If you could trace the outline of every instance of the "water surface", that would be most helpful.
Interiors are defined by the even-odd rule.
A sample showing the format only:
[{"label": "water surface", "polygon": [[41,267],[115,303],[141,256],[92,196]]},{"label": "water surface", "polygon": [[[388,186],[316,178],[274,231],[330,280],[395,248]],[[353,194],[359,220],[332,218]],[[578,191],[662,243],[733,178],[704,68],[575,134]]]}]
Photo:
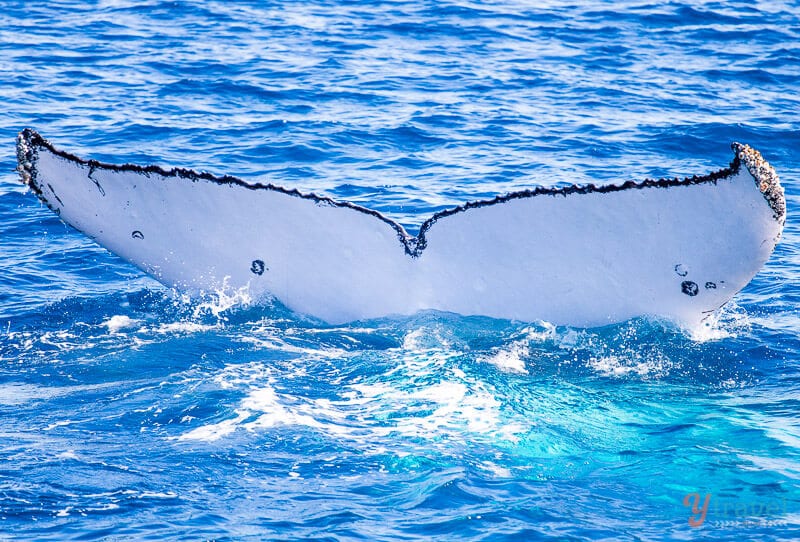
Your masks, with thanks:
[{"label": "water surface", "polygon": [[[800,133],[800,6],[795,2],[537,2],[179,2],[110,0],[98,2],[4,2],[0,25],[0,184],[0,540],[269,539],[659,540],[663,539],[784,540],[800,538],[800,296],[797,222]],[[663,322],[636,320],[598,329],[576,329],[430,312],[334,327],[290,312],[276,303],[244,308],[234,299],[183,300],[66,226],[17,181],[13,137],[24,127],[34,127],[63,149],[103,161],[181,166],[312,191],[376,208],[412,229],[432,213],[457,204],[539,184],[602,183],[702,174],[728,165],[734,140],[758,147],[779,172],[786,188],[789,216],[783,240],[762,272],[706,330],[692,335]],[[702,526],[691,527],[693,497],[711,495]]]}]

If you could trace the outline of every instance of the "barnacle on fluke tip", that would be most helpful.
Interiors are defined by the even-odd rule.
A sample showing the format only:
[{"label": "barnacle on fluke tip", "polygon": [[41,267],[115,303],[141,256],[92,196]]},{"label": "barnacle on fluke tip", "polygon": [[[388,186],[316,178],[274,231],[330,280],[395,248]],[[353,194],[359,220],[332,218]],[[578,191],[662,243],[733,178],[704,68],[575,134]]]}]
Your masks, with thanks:
[{"label": "barnacle on fluke tip", "polygon": [[18,169],[22,179],[42,201],[68,223],[170,287],[195,292],[248,288],[252,296],[272,295],[296,311],[337,322],[431,309],[522,320],[541,320],[579,326],[602,325],[644,315],[663,316],[688,326],[697,324],[747,284],[767,260],[780,237],[786,214],[784,193],[774,169],[750,146],[733,143],[734,157],[729,167],[703,176],[557,188],[536,187],[438,212],[423,223],[416,237],[388,217],[364,207],[271,184],[249,183],[237,178],[155,166],[117,165],[82,159],[56,148],[32,129],[22,131],[17,142]]},{"label": "barnacle on fluke tip", "polygon": [[779,221],[783,225],[785,221],[786,207],[784,190],[774,169],[766,160],[764,160],[761,154],[750,146],[739,143],[733,143],[732,147],[738,159],[742,162],[753,177],[760,190],[773,210],[775,219]]}]

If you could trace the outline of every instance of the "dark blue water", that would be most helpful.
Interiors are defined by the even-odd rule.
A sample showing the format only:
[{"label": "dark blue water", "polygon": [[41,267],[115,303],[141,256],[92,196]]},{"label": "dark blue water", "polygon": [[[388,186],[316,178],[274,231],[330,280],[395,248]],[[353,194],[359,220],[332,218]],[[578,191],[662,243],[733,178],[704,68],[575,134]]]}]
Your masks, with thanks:
[{"label": "dark blue water", "polygon": [[[539,540],[788,540],[800,538],[800,233],[794,217],[800,201],[800,5],[796,2],[588,2],[180,2],[109,0],[98,2],[2,2],[0,23],[0,540],[294,540]],[[62,223],[16,180],[13,137],[31,126],[66,150],[100,160],[182,166],[295,187],[368,205],[413,227],[437,209],[538,184],[605,182],[707,173],[730,163],[730,141],[751,143],[776,167],[786,188],[789,215],[783,240],[764,269],[702,336],[692,336],[665,323],[637,320],[599,329],[575,329],[433,313],[333,327],[291,313],[279,305],[243,307],[228,299],[183,300]],[[702,526],[688,524],[699,513],[709,494]]]}]

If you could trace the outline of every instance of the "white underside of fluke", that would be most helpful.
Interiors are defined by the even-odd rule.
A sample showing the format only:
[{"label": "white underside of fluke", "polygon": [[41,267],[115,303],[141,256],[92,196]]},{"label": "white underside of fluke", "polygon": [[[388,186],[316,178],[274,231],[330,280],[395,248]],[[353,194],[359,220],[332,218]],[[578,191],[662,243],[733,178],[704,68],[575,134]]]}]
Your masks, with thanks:
[{"label": "white underside of fluke", "polygon": [[248,288],[252,297],[271,294],[290,308],[334,323],[430,309],[529,321],[539,320],[578,326],[602,325],[644,315],[665,317],[693,327],[746,285],[767,260],[781,235],[785,212],[783,192],[772,168],[750,147],[735,146],[737,155],[730,168],[704,178],[626,184],[620,187],[575,187],[559,190],[535,190],[468,205],[432,217],[415,239],[389,219],[366,209],[268,185],[250,185],[237,179],[154,167],[114,166],[84,161],[55,149],[36,133],[26,129],[18,140],[19,171],[35,193],[65,221],[168,286],[191,292]]}]

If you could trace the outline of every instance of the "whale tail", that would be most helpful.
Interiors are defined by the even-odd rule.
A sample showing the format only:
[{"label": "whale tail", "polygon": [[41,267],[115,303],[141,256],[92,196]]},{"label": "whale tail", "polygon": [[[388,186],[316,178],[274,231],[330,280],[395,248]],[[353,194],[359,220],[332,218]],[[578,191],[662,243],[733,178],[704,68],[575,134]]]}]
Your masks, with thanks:
[{"label": "whale tail", "polygon": [[662,316],[692,327],[721,306],[750,281],[770,256],[781,235],[787,212],[783,190],[774,169],[750,146],[734,143],[731,166],[705,176],[559,188],[534,188],[460,206],[438,213],[424,222],[417,236],[409,235],[401,225],[371,209],[270,184],[249,183],[237,178],[155,166],[115,165],[80,158],[60,150],[28,128],[17,139],[18,170],[24,183],[61,219],[168,286],[191,292],[248,287],[253,297],[269,293],[293,309],[334,323],[428,309],[579,326],[598,326],[644,315]]}]

